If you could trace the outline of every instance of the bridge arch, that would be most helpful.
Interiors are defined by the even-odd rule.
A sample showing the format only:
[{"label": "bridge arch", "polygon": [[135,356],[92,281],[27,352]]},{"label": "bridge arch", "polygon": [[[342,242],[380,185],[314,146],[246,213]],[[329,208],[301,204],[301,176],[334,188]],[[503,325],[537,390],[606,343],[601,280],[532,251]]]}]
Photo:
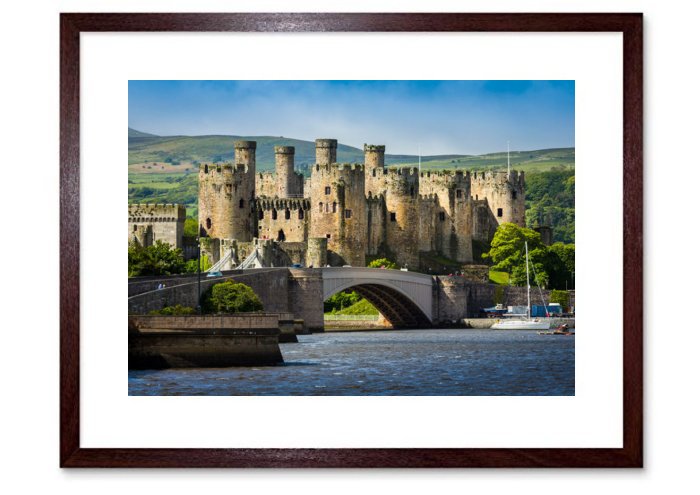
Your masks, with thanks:
[{"label": "bridge arch", "polygon": [[431,276],[410,272],[404,272],[397,270],[385,270],[374,268],[323,268],[323,296],[324,300],[339,292],[349,289],[353,289],[372,303],[387,320],[396,328],[409,327],[430,326],[433,319],[433,281]]}]

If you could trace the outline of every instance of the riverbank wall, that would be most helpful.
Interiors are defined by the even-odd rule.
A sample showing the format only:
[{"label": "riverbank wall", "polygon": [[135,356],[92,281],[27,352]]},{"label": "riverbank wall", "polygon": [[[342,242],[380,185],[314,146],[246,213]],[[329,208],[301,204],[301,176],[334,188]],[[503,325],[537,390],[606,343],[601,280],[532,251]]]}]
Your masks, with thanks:
[{"label": "riverbank wall", "polygon": [[280,315],[276,313],[242,313],[234,315],[191,316],[129,316],[129,369],[149,369],[248,366],[259,366],[281,364],[283,360],[279,345],[280,330],[279,326]]}]

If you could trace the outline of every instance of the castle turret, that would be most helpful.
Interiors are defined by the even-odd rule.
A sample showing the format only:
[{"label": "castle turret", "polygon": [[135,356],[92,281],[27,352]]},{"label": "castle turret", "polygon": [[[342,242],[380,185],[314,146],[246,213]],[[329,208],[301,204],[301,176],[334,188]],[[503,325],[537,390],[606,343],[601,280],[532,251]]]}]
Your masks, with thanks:
[{"label": "castle turret", "polygon": [[316,139],[315,143],[316,145],[316,164],[321,165],[329,165],[337,162],[337,139]]},{"label": "castle turret", "polygon": [[384,195],[386,191],[386,187],[384,175],[387,172],[384,167],[385,149],[385,145],[372,145],[364,144],[364,151],[366,184],[367,194],[374,196]]},{"label": "castle turret", "polygon": [[294,189],[294,160],[295,148],[291,146],[274,146],[275,156],[275,164],[277,187],[277,196],[280,198],[286,198],[293,194],[298,194]]}]

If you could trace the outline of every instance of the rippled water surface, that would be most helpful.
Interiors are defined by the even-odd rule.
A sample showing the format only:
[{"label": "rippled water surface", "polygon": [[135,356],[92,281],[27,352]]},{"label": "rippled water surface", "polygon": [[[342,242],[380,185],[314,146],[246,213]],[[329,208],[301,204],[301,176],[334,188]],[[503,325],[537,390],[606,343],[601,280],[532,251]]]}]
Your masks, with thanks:
[{"label": "rippled water surface", "polygon": [[574,375],[575,337],[543,336],[531,331],[447,330],[416,330],[313,334],[299,337],[299,343],[281,345],[285,364],[273,367],[142,371],[129,371],[129,395],[574,395],[575,388]]}]

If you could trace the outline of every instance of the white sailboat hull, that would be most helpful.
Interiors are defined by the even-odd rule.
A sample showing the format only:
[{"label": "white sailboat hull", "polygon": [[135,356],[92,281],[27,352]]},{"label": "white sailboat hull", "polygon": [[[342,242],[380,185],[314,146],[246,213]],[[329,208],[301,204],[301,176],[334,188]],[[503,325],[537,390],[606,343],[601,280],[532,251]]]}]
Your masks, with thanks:
[{"label": "white sailboat hull", "polygon": [[491,326],[490,329],[501,330],[548,330],[550,327],[550,323],[545,320],[507,320],[505,321],[500,321]]}]

